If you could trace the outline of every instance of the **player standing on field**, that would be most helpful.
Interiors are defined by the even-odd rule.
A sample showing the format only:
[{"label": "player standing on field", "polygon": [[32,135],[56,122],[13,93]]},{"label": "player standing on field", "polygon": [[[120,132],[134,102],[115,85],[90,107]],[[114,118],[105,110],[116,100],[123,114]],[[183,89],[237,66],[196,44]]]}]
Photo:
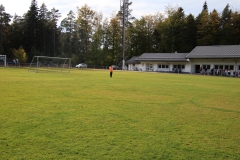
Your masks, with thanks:
[{"label": "player standing on field", "polygon": [[111,66],[109,67],[110,73],[110,78],[112,78],[113,71],[113,67]]}]

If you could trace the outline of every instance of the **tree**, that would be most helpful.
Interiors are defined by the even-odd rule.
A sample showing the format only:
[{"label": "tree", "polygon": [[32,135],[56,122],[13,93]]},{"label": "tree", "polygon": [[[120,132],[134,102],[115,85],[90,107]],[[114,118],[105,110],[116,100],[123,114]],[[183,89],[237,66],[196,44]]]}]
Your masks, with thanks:
[{"label": "tree", "polygon": [[24,28],[23,33],[24,31],[24,41],[23,48],[27,49],[26,50],[27,56],[28,54],[29,59],[31,59],[36,55],[31,55],[31,48],[34,47],[38,50],[39,50],[40,46],[39,48],[38,38],[37,34],[39,33],[39,18],[38,14],[39,10],[37,5],[37,1],[36,0],[32,0],[30,8],[24,18],[25,18]]},{"label": "tree", "polygon": [[180,13],[180,17],[179,16],[177,12],[178,12],[178,8],[170,5],[165,8],[165,13],[166,13],[168,17],[165,19],[164,23],[161,24],[159,28],[160,28],[159,31],[160,29],[162,33],[161,35],[162,43],[161,41],[162,51],[165,52],[172,53],[176,50],[178,50],[174,47],[176,47],[176,38],[175,32],[178,32],[179,18],[180,18],[182,13]]},{"label": "tree", "polygon": [[231,18],[231,23],[233,28],[232,37],[232,45],[236,45],[240,44],[240,13],[236,11],[237,12],[232,13]]},{"label": "tree", "polygon": [[193,15],[191,14],[187,16],[186,19],[186,28],[187,26],[186,35],[187,46],[186,52],[189,52],[195,48],[196,44],[196,35],[197,31],[195,19]]},{"label": "tree", "polygon": [[76,29],[78,36],[80,45],[79,48],[80,56],[79,56],[82,60],[82,61],[87,63],[89,59],[88,59],[90,52],[90,46],[92,41],[93,31],[93,27],[94,17],[96,12],[92,10],[89,6],[85,4],[85,5],[80,8],[78,8],[77,13],[76,25]]},{"label": "tree", "polygon": [[218,45],[219,43],[220,33],[219,35],[220,29],[220,19],[219,14],[214,8],[213,12],[210,13],[209,20],[209,41],[208,45]]},{"label": "tree", "polygon": [[10,27],[9,23],[11,20],[11,15],[5,12],[5,8],[1,3],[0,8],[0,54],[4,54],[4,47],[5,45],[5,48],[7,44],[4,45],[3,43],[3,40],[6,44],[8,42],[7,39],[8,35],[9,37],[10,31]]},{"label": "tree", "polygon": [[201,46],[205,46],[209,44],[210,39],[209,34],[209,15],[207,11],[205,10],[203,10],[196,19],[197,33],[197,45]]},{"label": "tree", "polygon": [[102,14],[96,12],[95,15],[93,25],[93,33],[91,47],[91,51],[90,58],[92,60],[88,62],[91,64],[101,64],[103,60],[102,55],[103,38],[103,34],[102,21]]},{"label": "tree", "polygon": [[[19,48],[19,47],[24,45],[24,29],[25,23],[23,18],[22,17],[15,14],[12,21],[11,28],[11,37],[9,37],[9,38],[11,42],[11,48]],[[13,58],[12,56],[11,59]]]},{"label": "tree", "polygon": [[59,32],[61,31],[57,29],[57,23],[58,19],[62,16],[61,15],[59,12],[60,11],[54,8],[52,8],[50,13],[49,11],[48,14],[49,19],[50,23],[50,27],[51,26],[53,30],[53,35],[52,33],[53,39],[53,52],[51,56],[56,56],[56,47],[57,45],[55,44],[59,44],[59,39],[60,41],[58,30]]},{"label": "tree", "polygon": [[109,65],[116,64],[117,62],[117,57],[120,53],[121,55],[121,51],[120,47],[122,47],[122,29],[119,22],[121,21],[120,16],[118,15],[114,15],[110,20],[110,22],[108,26],[107,31],[106,41],[108,45],[109,56],[110,56],[109,58],[111,61]]},{"label": "tree", "polygon": [[159,13],[154,14],[156,15],[152,15],[153,20],[154,24],[154,26],[153,30],[154,30],[152,34],[152,52],[157,53],[161,52],[161,33],[158,29],[158,27],[164,20],[164,15],[163,15]]},{"label": "tree", "polygon": [[188,36],[187,29],[187,25],[185,16],[183,8],[179,7],[175,13],[170,17],[172,28],[172,37],[173,41],[172,52],[184,52],[186,51],[188,47],[187,46],[187,34]]},{"label": "tree", "polygon": [[67,56],[71,57],[73,52],[74,53],[75,53],[74,50],[73,45],[74,47],[73,40],[73,35],[75,31],[75,15],[73,11],[70,11],[67,16],[67,17],[62,20],[61,25],[61,29],[62,33],[61,36],[62,48],[63,54],[64,52]]},{"label": "tree", "polygon": [[47,26],[48,16],[47,18],[48,14],[48,10],[47,7],[44,2],[40,7],[39,14],[39,32],[38,37],[39,35],[38,41],[40,49],[39,47],[39,50],[44,53],[41,55],[45,55],[46,53],[46,44],[47,34],[46,34],[48,29]]},{"label": "tree", "polygon": [[13,52],[15,58],[19,60],[19,62],[26,63],[27,59],[27,55],[25,51],[21,45],[18,50],[14,49]]},{"label": "tree", "polygon": [[[132,27],[129,28],[129,30],[131,37],[131,47],[133,51],[132,53],[134,57],[135,56],[136,56],[146,52],[148,52],[149,47],[148,40],[151,37],[147,37],[148,32],[149,30],[147,22],[145,17],[141,17],[141,19],[139,20],[135,20],[133,23]],[[148,35],[151,36],[151,34]]]},{"label": "tree", "polygon": [[231,22],[231,18],[232,10],[228,8],[230,8],[229,4],[227,4],[222,13],[220,20],[220,27],[221,29],[219,35],[220,35],[219,40],[219,44],[220,44],[224,45],[223,44],[227,45],[228,44],[232,44],[233,42],[232,38],[233,32],[233,27]]}]

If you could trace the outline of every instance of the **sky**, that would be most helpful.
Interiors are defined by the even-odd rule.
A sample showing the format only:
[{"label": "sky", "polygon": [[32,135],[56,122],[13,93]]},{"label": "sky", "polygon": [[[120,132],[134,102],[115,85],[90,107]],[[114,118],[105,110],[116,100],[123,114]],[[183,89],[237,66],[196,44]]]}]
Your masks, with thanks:
[{"label": "sky", "polygon": [[[138,19],[145,15],[154,14],[158,12],[164,14],[167,6],[171,5],[174,7],[182,7],[186,15],[192,14],[196,17],[202,10],[203,5],[205,0],[196,0],[198,1],[192,0],[193,1],[187,0],[128,0],[132,2],[131,8],[132,10],[132,16]],[[44,2],[49,12],[53,8],[58,9],[61,14],[60,21],[66,17],[70,10],[76,13],[77,7],[81,8],[85,4],[91,7],[92,10],[103,13],[103,18],[110,18],[112,13],[116,13],[120,8],[120,0],[36,0],[39,8]],[[31,4],[32,0],[5,0],[0,2],[5,8],[5,12],[10,14],[12,16],[16,14],[19,16],[21,16],[28,11]],[[215,8],[218,12],[222,12],[228,3],[231,10],[240,12],[240,0],[206,0],[209,12],[212,12]]]}]

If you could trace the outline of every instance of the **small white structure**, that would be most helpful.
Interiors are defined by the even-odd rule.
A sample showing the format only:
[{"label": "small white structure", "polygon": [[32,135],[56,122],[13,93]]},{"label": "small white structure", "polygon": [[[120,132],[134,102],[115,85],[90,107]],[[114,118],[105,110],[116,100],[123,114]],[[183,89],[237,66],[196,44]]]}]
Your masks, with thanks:
[{"label": "small white structure", "polygon": [[126,63],[128,67],[127,66],[128,69],[127,70],[135,71],[139,71],[141,67],[140,62],[135,60],[137,57],[132,57],[130,60],[126,61]]}]

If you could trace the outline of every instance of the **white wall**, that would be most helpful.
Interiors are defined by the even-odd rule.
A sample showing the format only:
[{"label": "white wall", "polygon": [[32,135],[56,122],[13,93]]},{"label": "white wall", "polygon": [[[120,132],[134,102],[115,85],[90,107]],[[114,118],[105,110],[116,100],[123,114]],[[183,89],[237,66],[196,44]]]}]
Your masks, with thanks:
[{"label": "white wall", "polygon": [[205,65],[210,65],[210,68],[214,68],[215,65],[233,65],[234,67],[234,69],[232,70],[237,71],[239,69],[240,61],[240,59],[191,59],[190,61],[191,63],[192,73],[196,72],[195,71],[195,66],[198,65],[202,66]]},{"label": "white wall", "polygon": [[[184,65],[185,67],[186,68],[182,69],[182,72],[185,72],[190,73],[191,69],[191,64],[188,62],[141,62],[141,64],[139,64],[139,69],[143,71],[155,71],[168,72],[172,72],[173,70],[174,65]],[[159,68],[158,69],[159,65],[166,65],[164,66],[168,65],[168,68]],[[131,69],[131,66],[129,66],[129,69]]]},{"label": "white wall", "polygon": [[133,71],[135,70],[139,70],[140,66],[140,64],[134,64],[136,65],[130,64],[128,64],[128,70]]},{"label": "white wall", "polygon": [[[182,72],[191,73],[195,73],[195,66],[198,65],[202,66],[203,65],[210,65],[210,68],[214,68],[215,65],[233,65],[234,67],[234,71],[236,71],[239,69],[240,63],[240,59],[190,59],[189,62],[149,62],[142,62],[139,64],[135,64],[135,67],[138,67],[139,70],[144,71],[153,71],[172,72],[173,70],[174,65],[185,65],[185,69],[182,69]],[[160,64],[164,65],[162,64],[168,65],[169,68],[158,68],[159,63]],[[128,65],[128,70],[133,70],[133,65],[131,64]],[[153,69],[149,70],[149,69],[151,65]]]}]

